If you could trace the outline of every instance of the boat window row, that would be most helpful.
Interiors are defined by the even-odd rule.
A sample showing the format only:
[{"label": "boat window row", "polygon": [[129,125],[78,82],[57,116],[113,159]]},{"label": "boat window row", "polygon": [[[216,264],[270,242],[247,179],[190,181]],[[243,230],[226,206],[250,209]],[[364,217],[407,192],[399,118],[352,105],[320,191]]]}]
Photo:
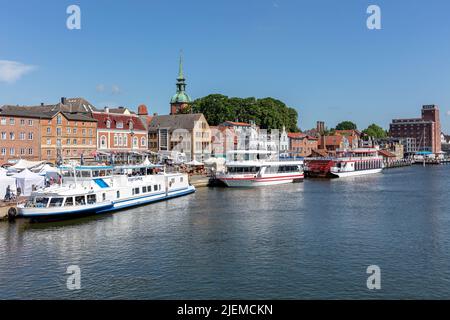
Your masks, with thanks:
[{"label": "boat window row", "polygon": [[228,167],[228,173],[250,173],[248,174],[257,173],[260,169],[260,167],[254,166],[243,167],[239,166],[240,167]]},{"label": "boat window row", "polygon": [[[137,195],[141,193],[142,190],[142,193],[148,193],[154,191],[159,191],[163,188],[161,188],[161,184],[157,185],[153,185],[153,190],[151,185],[140,187],[132,188],[132,195]],[[120,194],[118,191],[118,196],[117,196],[119,199]]]},{"label": "boat window row", "polygon": [[299,172],[299,167],[296,165],[283,165],[279,166],[275,166],[267,167],[265,173],[267,174],[284,173],[295,172]]},{"label": "boat window row", "polygon": [[372,161],[360,161],[355,163],[355,169],[356,171],[363,170],[377,169],[382,168],[382,161],[380,160],[376,160]]},{"label": "boat window row", "polygon": [[[26,207],[44,208],[51,207],[62,207],[78,206],[87,205],[85,204],[91,205],[97,203],[97,194],[89,194],[87,195],[83,195],[71,197],[36,197],[32,199],[26,203]],[[102,201],[106,201],[106,194],[102,192]]]}]

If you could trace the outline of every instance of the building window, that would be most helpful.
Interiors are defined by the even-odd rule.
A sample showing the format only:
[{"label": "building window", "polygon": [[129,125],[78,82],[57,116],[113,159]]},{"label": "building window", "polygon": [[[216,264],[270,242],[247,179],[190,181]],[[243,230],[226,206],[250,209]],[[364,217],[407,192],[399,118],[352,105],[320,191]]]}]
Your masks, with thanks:
[{"label": "building window", "polygon": [[59,115],[57,117],[57,124],[60,125],[62,124],[62,117],[63,116]]},{"label": "building window", "polygon": [[2,117],[0,123],[2,125],[6,125],[6,118],[4,117]]},{"label": "building window", "polygon": [[24,119],[20,119],[20,125],[25,125],[25,120]]},{"label": "building window", "polygon": [[15,149],[14,148],[10,148],[10,155],[14,155],[15,153]]},{"label": "building window", "polygon": [[106,127],[109,129],[111,126],[111,122],[108,118],[108,120],[106,120]]},{"label": "building window", "polygon": [[114,145],[117,146],[118,144],[118,139],[117,135],[114,135]]},{"label": "building window", "polygon": [[93,135],[93,131],[90,127],[89,132],[89,136],[92,136]]},{"label": "building window", "polygon": [[10,132],[10,140],[15,140],[15,136],[14,132]]},{"label": "building window", "polygon": [[28,138],[29,140],[33,140],[34,137],[33,132],[29,132],[28,134]]},{"label": "building window", "polygon": [[61,136],[62,132],[61,128],[59,126],[57,129],[57,136]]},{"label": "building window", "polygon": [[127,136],[125,133],[123,136],[123,142],[124,146],[127,146],[128,141]]},{"label": "building window", "polygon": [[146,141],[145,137],[142,137],[141,140],[141,145],[142,147],[146,147]]},{"label": "building window", "polygon": [[28,155],[33,155],[33,148],[28,148]]},{"label": "building window", "polygon": [[47,145],[51,145],[51,139],[47,139],[46,142]]},{"label": "building window", "polygon": [[21,148],[20,151],[20,155],[25,155],[26,153],[26,152],[25,148]]},{"label": "building window", "polygon": [[1,138],[2,140],[6,140],[7,135],[6,132],[2,132],[1,134]]},{"label": "building window", "polygon": [[116,128],[121,129],[123,128],[123,122],[122,121],[118,121],[116,124]]},{"label": "building window", "polygon": [[6,148],[2,148],[1,151],[1,155],[5,156],[6,154]]},{"label": "building window", "polygon": [[139,146],[138,143],[138,139],[139,138],[135,137],[133,139],[133,147],[137,147],[136,148]]},{"label": "building window", "polygon": [[15,123],[15,119],[14,118],[10,118],[10,122],[9,120],[10,125],[14,125]]},{"label": "building window", "polygon": [[106,148],[106,138],[105,136],[101,136],[101,147],[102,149]]},{"label": "building window", "polygon": [[121,134],[120,136],[119,134],[118,141],[119,146],[122,146],[123,142],[123,138]]},{"label": "building window", "polygon": [[66,142],[67,145],[70,145],[71,143],[71,139],[67,139]]},{"label": "building window", "polygon": [[76,145],[77,145],[77,139],[73,139],[73,144]]},{"label": "building window", "polygon": [[67,134],[71,134],[71,129],[72,128],[68,127],[67,127],[66,131],[67,129]]},{"label": "building window", "polygon": [[46,130],[47,134],[51,134],[51,127],[47,127]]},{"label": "building window", "polygon": [[73,128],[73,134],[76,135],[77,133],[77,128]]},{"label": "building window", "polygon": [[51,150],[47,150],[46,153],[49,158],[51,155]]},{"label": "building window", "polygon": [[82,131],[82,135],[85,136],[86,134],[86,129],[83,128]]},{"label": "building window", "polygon": [[33,120],[29,119],[31,120],[28,120],[28,124],[29,126],[33,126]]},{"label": "building window", "polygon": [[26,135],[25,132],[20,132],[20,140],[25,140]]}]

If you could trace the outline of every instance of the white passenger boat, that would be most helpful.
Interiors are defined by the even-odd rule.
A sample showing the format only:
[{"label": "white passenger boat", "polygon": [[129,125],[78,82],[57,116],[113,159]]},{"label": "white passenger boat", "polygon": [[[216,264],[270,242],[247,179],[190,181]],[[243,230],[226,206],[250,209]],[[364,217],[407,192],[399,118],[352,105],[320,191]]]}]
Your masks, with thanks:
[{"label": "white passenger boat", "polygon": [[222,181],[229,187],[252,187],[290,183],[303,181],[304,176],[303,169],[303,160],[291,160],[281,161],[272,159],[273,152],[261,151],[233,151],[234,154],[241,155],[241,159],[234,158],[234,159],[225,163],[225,172],[217,175],[216,178]]},{"label": "white passenger boat", "polygon": [[99,214],[168,199],[185,195],[195,192],[195,187],[189,184],[187,174],[177,173],[164,173],[164,166],[154,165],[139,165],[135,166],[68,166],[60,168],[64,183],[33,192],[26,203],[18,206],[18,215],[27,218],[37,219],[48,218],[60,218],[73,217],[90,214]]},{"label": "white passenger boat", "polygon": [[356,148],[358,149],[346,150],[338,150],[336,153],[337,157],[333,160],[333,164],[330,169],[330,174],[339,177],[346,177],[364,175],[379,173],[383,170],[383,158],[378,154],[378,150],[375,148]]}]

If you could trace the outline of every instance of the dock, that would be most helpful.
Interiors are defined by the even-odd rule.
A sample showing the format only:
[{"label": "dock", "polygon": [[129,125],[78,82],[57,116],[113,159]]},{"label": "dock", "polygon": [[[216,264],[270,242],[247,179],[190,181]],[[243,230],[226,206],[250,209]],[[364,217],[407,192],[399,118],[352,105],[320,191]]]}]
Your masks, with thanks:
[{"label": "dock", "polygon": [[386,169],[404,167],[406,166],[410,166],[414,163],[413,160],[409,159],[399,159],[401,160],[396,160],[384,163],[384,168]]},{"label": "dock", "polygon": [[189,178],[189,180],[190,184],[197,188],[202,187],[207,187],[209,184],[210,177],[203,175],[191,175]]}]

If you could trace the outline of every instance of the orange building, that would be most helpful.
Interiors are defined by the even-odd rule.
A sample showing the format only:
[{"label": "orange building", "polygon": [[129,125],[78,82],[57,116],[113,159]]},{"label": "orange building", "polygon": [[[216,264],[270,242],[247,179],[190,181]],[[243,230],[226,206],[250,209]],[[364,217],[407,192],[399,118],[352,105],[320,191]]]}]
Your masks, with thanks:
[{"label": "orange building", "polygon": [[314,150],[318,148],[318,138],[301,133],[288,133],[289,145],[289,149],[290,153],[295,156],[306,157],[310,156]]}]

